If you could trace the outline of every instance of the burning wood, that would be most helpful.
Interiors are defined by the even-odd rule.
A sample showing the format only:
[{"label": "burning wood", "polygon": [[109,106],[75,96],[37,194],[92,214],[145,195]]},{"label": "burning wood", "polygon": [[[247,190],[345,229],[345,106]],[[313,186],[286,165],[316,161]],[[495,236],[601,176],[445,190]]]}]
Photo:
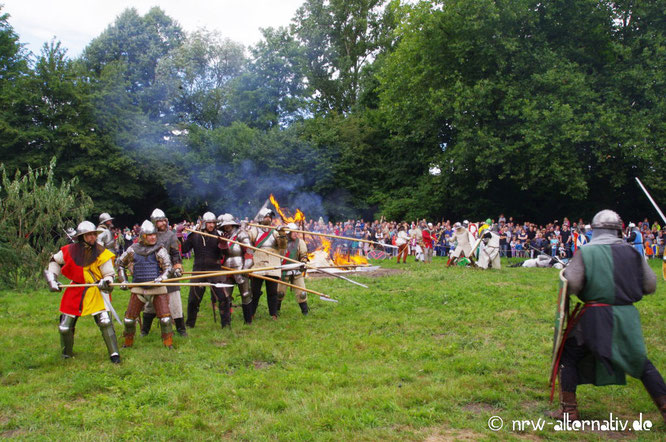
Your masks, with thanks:
[{"label": "burning wood", "polygon": [[[367,258],[361,255],[352,255],[348,248],[338,244],[333,251],[332,242],[325,237],[316,235],[315,232],[309,234],[303,232],[305,241],[309,250],[314,250],[307,254],[311,264],[318,267],[333,266],[348,266],[369,265]],[[286,210],[281,207],[273,195],[271,193],[270,200],[277,212],[281,217],[284,223],[288,223],[292,222],[296,223],[305,221],[305,214],[298,208],[294,216],[289,216]]]}]

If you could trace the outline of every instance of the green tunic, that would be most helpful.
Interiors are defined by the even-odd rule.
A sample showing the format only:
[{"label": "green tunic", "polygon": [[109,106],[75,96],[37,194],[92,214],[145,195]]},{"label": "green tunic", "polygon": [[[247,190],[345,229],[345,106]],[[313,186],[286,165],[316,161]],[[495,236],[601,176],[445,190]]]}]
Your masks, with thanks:
[{"label": "green tunic", "polygon": [[643,293],[642,283],[643,273],[642,258],[632,246],[621,244],[599,245],[590,244],[580,249],[585,268],[585,285],[578,297],[587,304],[607,304],[607,306],[588,306],[579,323],[583,340],[590,353],[578,365],[580,380],[580,384],[590,383],[596,385],[626,384],[625,373],[640,379],[647,358],[639,314],[633,303],[642,299]]}]

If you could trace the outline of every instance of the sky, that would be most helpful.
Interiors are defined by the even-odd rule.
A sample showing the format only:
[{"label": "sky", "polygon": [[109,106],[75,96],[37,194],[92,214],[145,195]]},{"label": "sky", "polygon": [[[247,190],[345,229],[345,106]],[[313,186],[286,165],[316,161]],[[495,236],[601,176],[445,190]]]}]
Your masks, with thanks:
[{"label": "sky", "polygon": [[20,42],[26,44],[26,48],[36,54],[40,52],[42,45],[55,37],[67,50],[70,57],[78,57],[90,41],[104,31],[124,9],[134,7],[143,16],[151,7],[158,6],[170,17],[178,22],[185,31],[189,32],[202,28],[219,31],[222,36],[248,46],[255,44],[262,38],[259,28],[288,26],[296,11],[305,0],[104,0],[0,0],[0,4],[4,5],[0,13],[10,14],[9,23],[18,35]]}]

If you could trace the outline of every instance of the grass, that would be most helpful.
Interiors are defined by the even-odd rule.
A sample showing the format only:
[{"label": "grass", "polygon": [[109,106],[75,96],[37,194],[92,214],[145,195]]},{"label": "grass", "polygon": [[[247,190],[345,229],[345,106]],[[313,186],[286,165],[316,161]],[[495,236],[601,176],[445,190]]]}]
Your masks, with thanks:
[{"label": "grass", "polygon": [[[336,279],[308,279],[308,285],[341,301],[337,304],[310,298],[311,314],[303,318],[291,293],[284,299],[282,317],[276,322],[269,320],[264,295],[254,325],[243,326],[240,308],[234,312],[231,329],[221,330],[213,321],[207,292],[197,324],[186,340],[175,335],[175,351],[164,350],[156,326],[147,338],[137,338],[134,348],[121,350],[123,361],[118,367],[109,363],[99,331],[89,316],[78,321],[73,360],[59,359],[58,308],[60,295],[43,290],[29,293],[2,290],[0,301],[0,438],[67,440],[132,439],[169,440],[229,439],[250,440],[421,440],[530,438],[599,440],[614,437],[664,440],[666,428],[640,381],[629,378],[627,386],[579,387],[579,404],[584,419],[607,419],[610,412],[622,419],[636,419],[641,411],[656,427],[645,433],[557,432],[547,425],[543,431],[513,432],[510,424],[496,434],[487,428],[488,417],[499,414],[505,421],[539,418],[550,408],[548,381],[558,270],[505,268],[497,272],[445,267],[442,257],[431,265],[382,263],[385,268],[399,268],[404,272],[378,278],[354,277],[370,286],[367,290]],[[638,303],[650,359],[666,375],[665,284],[659,275],[658,292]],[[114,306],[121,315],[128,304],[128,292],[114,291]],[[653,262],[654,269],[661,275],[660,261]]]}]

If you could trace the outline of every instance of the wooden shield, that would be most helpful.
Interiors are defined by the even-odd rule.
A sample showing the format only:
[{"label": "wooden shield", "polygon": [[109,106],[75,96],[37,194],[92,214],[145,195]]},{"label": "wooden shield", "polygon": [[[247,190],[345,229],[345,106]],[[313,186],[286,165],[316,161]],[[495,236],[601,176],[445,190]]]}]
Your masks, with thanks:
[{"label": "wooden shield", "polygon": [[564,272],[564,268],[559,274],[559,287],[557,304],[554,328],[553,348],[552,352],[551,373],[550,382],[553,383],[554,379],[557,375],[557,369],[556,365],[558,361],[558,357],[560,348],[563,344],[563,337],[569,317],[569,297],[567,294],[567,281],[563,274]]}]

